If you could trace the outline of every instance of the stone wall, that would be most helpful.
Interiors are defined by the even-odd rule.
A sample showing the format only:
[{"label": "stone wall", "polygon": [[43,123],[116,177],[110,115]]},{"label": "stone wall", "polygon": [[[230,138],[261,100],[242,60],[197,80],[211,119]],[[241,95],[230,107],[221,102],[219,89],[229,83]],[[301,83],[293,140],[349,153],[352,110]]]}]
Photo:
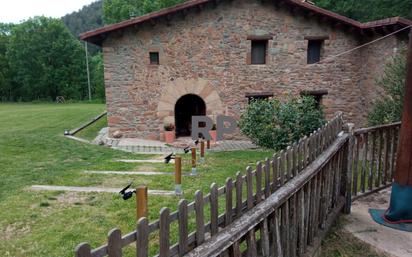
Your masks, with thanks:
[{"label": "stone wall", "polygon": [[[386,55],[382,56],[380,48],[387,48],[386,42],[376,47],[372,46],[366,51],[358,51],[336,58],[331,57],[361,44],[361,40],[353,35],[316,19],[306,18],[258,1],[235,0],[219,3],[216,8],[208,7],[201,11],[191,11],[185,15],[181,14],[175,15],[169,20],[127,29],[121,33],[111,33],[103,45],[108,119],[110,131],[120,130],[128,137],[137,137],[151,139],[162,139],[164,123],[174,120],[174,105],[179,98],[188,93],[200,95],[205,101],[208,115],[214,118],[219,114],[231,115],[238,119],[248,100],[244,94],[256,92],[273,92],[275,97],[285,99],[290,96],[297,95],[303,90],[314,90],[327,89],[329,94],[322,99],[328,119],[337,111],[342,111],[346,114],[345,118],[357,124],[365,124],[365,111],[371,108],[369,104],[376,95],[376,89],[371,79],[381,69],[381,65],[374,65],[386,59]],[[247,63],[250,57],[251,43],[247,36],[273,35],[268,44],[267,65],[251,65]],[[332,58],[323,63],[307,65],[307,37],[327,36],[322,51],[322,59]],[[160,65],[149,65],[149,55],[150,51],[158,51],[160,56]]]}]

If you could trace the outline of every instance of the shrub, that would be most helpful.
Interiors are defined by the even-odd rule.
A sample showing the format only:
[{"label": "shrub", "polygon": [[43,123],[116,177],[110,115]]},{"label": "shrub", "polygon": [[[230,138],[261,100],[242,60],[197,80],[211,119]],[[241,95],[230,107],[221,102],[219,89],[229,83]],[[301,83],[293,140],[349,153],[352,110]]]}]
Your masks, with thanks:
[{"label": "shrub", "polygon": [[239,124],[241,131],[251,139],[255,143],[261,146],[278,150],[282,149],[290,143],[297,140],[305,135],[320,127],[325,123],[323,111],[321,108],[317,108],[316,102],[313,97],[307,96],[292,98],[284,103],[277,99],[265,100],[253,100],[247,107],[241,117]]},{"label": "shrub", "polygon": [[375,101],[371,111],[368,115],[368,124],[372,126],[400,121],[402,113],[404,89],[406,74],[406,49],[402,49],[386,66],[383,75],[376,82],[378,86],[382,87],[385,93],[384,97]]}]

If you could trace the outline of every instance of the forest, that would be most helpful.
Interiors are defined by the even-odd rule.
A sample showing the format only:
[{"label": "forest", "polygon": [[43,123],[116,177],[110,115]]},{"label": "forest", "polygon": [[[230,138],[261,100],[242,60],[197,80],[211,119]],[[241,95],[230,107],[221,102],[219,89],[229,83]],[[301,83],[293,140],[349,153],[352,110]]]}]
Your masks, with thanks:
[{"label": "forest", "polygon": [[[88,89],[85,52],[85,43],[78,39],[79,34],[99,27],[135,17],[180,3],[185,0],[101,0],[92,3],[75,12],[66,15],[59,19],[44,17],[32,17],[18,24],[0,24],[0,101],[55,101],[57,97],[62,96],[67,100],[79,101],[88,99]],[[316,5],[363,22],[395,16],[401,16],[407,18],[412,18],[412,1],[406,0],[312,0]],[[103,59],[100,48],[88,43],[88,49],[92,99],[104,101]]]}]

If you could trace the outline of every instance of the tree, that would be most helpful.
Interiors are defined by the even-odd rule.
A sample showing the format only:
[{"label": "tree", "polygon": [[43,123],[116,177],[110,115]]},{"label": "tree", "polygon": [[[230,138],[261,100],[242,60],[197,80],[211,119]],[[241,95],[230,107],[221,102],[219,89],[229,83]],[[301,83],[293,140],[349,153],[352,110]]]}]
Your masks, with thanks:
[{"label": "tree", "polygon": [[[85,6],[81,9],[79,11],[73,12],[62,17],[62,20],[71,32],[74,37],[78,38],[80,34],[103,26],[103,12],[102,7],[104,1],[100,0]],[[91,55],[95,54],[101,50],[98,46],[92,44],[88,44],[88,50]]]},{"label": "tree", "polygon": [[403,49],[386,65],[382,77],[378,79],[376,83],[381,87],[382,87],[385,93],[383,98],[376,100],[371,111],[368,115],[368,121],[369,125],[377,125],[395,122],[401,120],[403,105],[404,89],[406,73],[406,60],[405,49]]},{"label": "tree", "polygon": [[115,23],[152,12],[178,4],[183,2],[186,0],[103,0],[103,17],[105,24],[110,24]]},{"label": "tree", "polygon": [[253,100],[242,114],[239,122],[239,126],[243,134],[247,135],[252,141],[258,145],[279,150],[292,142],[297,140],[305,135],[307,135],[324,124],[324,117],[322,109],[318,109],[315,101],[313,97],[305,96],[304,97],[292,98],[284,103],[277,99],[265,100]]},{"label": "tree", "polygon": [[4,24],[0,23],[0,101],[12,101],[11,89],[12,91],[11,82],[11,78],[10,69],[7,56],[6,55],[11,30],[13,26],[12,24]]},{"label": "tree", "polygon": [[90,73],[91,81],[92,95],[94,98],[104,100],[105,98],[104,76],[103,60],[103,56],[102,53],[98,53],[92,57],[90,63]]},{"label": "tree", "polygon": [[14,26],[11,31],[7,53],[7,57],[13,74],[13,84],[14,82],[13,94],[15,100],[29,101],[34,100],[54,100],[58,96],[63,96],[67,99],[81,99],[86,96],[87,88],[85,73],[85,68],[84,51],[82,46],[79,41],[72,36],[61,20],[43,17],[36,17],[28,20],[18,25]]},{"label": "tree", "polygon": [[317,6],[336,12],[340,14],[356,20],[363,22],[374,20],[382,19],[395,16],[400,16],[406,18],[412,18],[411,7],[412,9],[412,2],[409,0],[342,0],[312,0]]}]

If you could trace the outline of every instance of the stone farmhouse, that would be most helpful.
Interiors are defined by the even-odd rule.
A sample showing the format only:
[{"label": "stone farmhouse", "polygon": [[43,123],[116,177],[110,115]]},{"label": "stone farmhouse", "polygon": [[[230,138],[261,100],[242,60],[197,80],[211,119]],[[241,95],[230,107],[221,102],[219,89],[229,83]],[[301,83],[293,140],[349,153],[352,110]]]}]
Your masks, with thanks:
[{"label": "stone farmhouse", "polygon": [[[397,17],[365,23],[359,22],[318,7],[309,2],[300,0],[190,0],[185,3],[82,34],[81,39],[103,47],[108,121],[111,134],[118,129],[126,137],[162,140],[164,136],[164,124],[175,123],[177,136],[190,135],[192,115],[207,115],[214,119],[221,114],[238,118],[250,99],[274,97],[283,98],[293,95],[306,94],[313,95],[324,107],[327,117],[331,117],[336,111],[344,111],[346,119],[362,127],[374,100],[382,94],[375,81],[381,74],[385,63],[407,42],[408,26],[412,25],[412,21]],[[347,53],[342,53],[385,36],[384,39]],[[393,35],[392,32],[405,29]]]}]

